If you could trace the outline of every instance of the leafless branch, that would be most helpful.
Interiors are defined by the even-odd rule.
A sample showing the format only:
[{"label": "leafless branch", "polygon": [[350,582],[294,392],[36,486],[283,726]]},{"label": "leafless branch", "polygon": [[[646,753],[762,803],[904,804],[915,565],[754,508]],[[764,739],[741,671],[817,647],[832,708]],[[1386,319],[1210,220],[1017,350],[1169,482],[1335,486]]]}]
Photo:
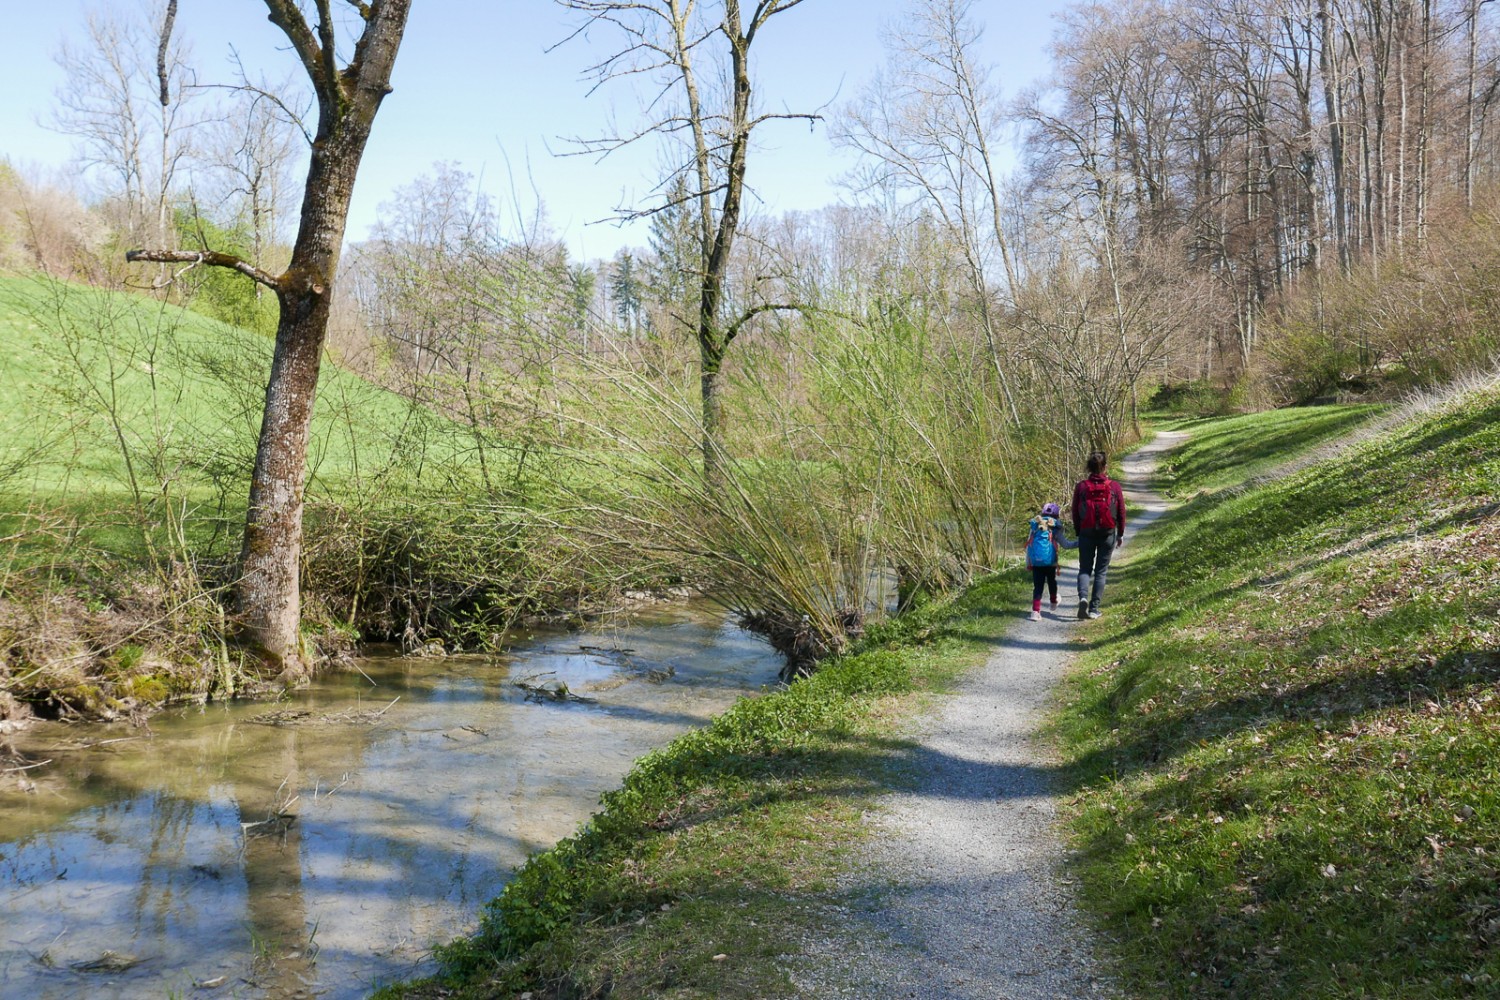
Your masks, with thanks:
[{"label": "leafless branch", "polygon": [[[268,19],[285,33],[310,80],[317,86],[322,77],[320,67],[323,58],[318,42],[294,0],[265,0],[270,13]],[[322,88],[318,87],[321,95]]]},{"label": "leafless branch", "polygon": [[272,289],[279,291],[281,286],[279,278],[234,255],[210,250],[163,250],[139,249],[126,252],[126,261],[133,262],[176,263],[222,267],[239,272]]}]

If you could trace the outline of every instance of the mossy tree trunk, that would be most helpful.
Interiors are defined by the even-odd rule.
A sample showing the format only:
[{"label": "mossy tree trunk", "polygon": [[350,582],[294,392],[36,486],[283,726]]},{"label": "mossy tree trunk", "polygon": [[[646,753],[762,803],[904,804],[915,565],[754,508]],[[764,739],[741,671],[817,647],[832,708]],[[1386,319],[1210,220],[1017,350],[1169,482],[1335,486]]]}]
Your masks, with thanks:
[{"label": "mossy tree trunk", "polygon": [[265,0],[270,20],[285,34],[309,78],[318,100],[318,117],[304,193],[300,225],[288,270],[272,276],[230,255],[199,251],[131,251],[127,259],[210,264],[234,268],[275,290],[281,309],[252,480],[236,595],[237,615],[245,637],[288,684],[303,680],[309,672],[300,637],[300,564],[307,447],[333,291],[354,183],[378,108],[390,88],[390,77],[412,0],[379,0],[349,5],[365,22],[346,66],[338,66],[333,0],[314,0],[317,22],[310,24],[295,0]]}]

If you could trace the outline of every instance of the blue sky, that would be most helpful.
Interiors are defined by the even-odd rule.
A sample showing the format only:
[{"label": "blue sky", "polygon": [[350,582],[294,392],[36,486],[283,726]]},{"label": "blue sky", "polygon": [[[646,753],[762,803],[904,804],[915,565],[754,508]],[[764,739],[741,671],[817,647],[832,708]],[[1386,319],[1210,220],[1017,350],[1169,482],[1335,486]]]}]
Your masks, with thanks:
[{"label": "blue sky", "polygon": [[[567,36],[578,17],[545,0],[416,0],[393,78],[394,90],[380,111],[356,189],[348,238],[362,239],[393,189],[430,170],[435,161],[453,161],[477,176],[502,204],[543,202],[551,225],[581,258],[608,257],[621,246],[645,243],[644,229],[592,223],[650,190],[661,158],[646,145],[603,160],[558,156],[566,136],[599,134],[612,112],[621,123],[636,121],[637,97],[628,86],[609,86],[591,96],[581,71],[606,53],[616,39],[603,33],[545,50]],[[763,107],[804,110],[849,99],[883,62],[880,28],[901,15],[904,0],[809,0],[773,21],[754,52]],[[85,11],[137,0],[53,0],[49,4],[4,0],[6,29],[0,39],[0,153],[18,164],[48,169],[67,166],[71,140],[41,128],[63,74],[52,58],[64,36],[76,36]],[[836,181],[852,162],[831,148],[823,127],[787,122],[765,128],[749,169],[761,213],[816,208],[844,197]],[[261,0],[180,0],[179,25],[205,78],[232,82],[231,44],[250,69],[280,78],[296,69],[279,32],[267,22]],[[983,47],[1008,95],[1046,74],[1055,14],[1071,5],[1063,0],[978,0],[975,10],[987,26]]]}]

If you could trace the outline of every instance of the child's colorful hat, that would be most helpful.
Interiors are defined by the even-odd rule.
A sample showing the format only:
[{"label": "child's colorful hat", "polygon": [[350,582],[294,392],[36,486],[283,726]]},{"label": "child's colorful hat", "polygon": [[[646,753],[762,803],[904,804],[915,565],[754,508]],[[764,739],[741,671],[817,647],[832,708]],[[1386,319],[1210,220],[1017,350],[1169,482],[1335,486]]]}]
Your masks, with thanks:
[{"label": "child's colorful hat", "polygon": [[1049,502],[1044,505],[1041,511],[1041,515],[1049,517],[1058,517],[1060,513],[1059,505],[1053,502]]}]

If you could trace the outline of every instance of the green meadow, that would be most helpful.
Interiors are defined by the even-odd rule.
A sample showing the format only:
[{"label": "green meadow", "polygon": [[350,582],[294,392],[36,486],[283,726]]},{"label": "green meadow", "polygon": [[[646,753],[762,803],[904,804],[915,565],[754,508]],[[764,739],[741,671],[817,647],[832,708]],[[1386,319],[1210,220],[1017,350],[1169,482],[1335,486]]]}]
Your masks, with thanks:
[{"label": "green meadow", "polygon": [[1168,461],[1166,484],[1184,505],[1146,535],[1112,598],[1112,612],[1091,628],[1057,725],[1077,788],[1071,830],[1086,902],[1117,949],[1122,980],[1141,996],[1443,997],[1493,995],[1500,986],[1500,698],[1500,529],[1500,390],[1490,386],[1391,416],[1361,432],[1370,414],[1359,408],[1295,410],[1189,423],[1194,438]]}]

